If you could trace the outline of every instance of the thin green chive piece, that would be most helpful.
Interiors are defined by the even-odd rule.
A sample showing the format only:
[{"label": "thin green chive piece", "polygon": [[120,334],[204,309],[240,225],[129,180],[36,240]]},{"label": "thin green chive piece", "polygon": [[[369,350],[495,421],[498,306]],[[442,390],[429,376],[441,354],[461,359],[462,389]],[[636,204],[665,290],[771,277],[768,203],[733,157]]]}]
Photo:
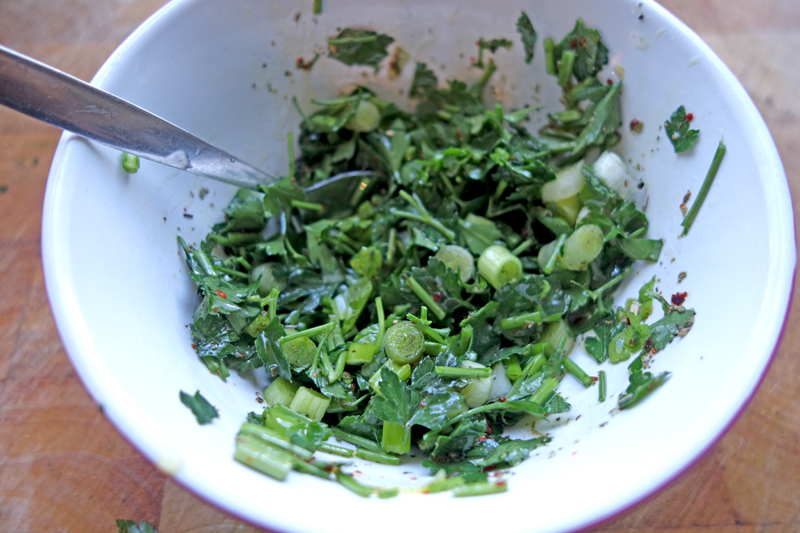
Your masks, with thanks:
[{"label": "thin green chive piece", "polygon": [[701,207],[704,202],[717,173],[723,158],[726,152],[726,147],[722,141],[720,141],[716,150],[713,160],[696,198],[681,224],[684,228],[682,236],[687,235]]},{"label": "thin green chive piece", "polygon": [[599,402],[604,402],[606,398],[606,372],[602,370],[598,372],[599,398]]}]

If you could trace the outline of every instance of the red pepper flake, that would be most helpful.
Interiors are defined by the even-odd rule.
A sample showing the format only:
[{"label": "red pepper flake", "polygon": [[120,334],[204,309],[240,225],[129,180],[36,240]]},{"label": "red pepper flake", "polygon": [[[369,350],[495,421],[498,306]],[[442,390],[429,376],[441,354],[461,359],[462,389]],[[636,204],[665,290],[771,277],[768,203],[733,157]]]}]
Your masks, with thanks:
[{"label": "red pepper flake", "polygon": [[569,43],[571,48],[574,49],[578,48],[577,47],[577,42],[575,39],[571,39]]},{"label": "red pepper flake", "polygon": [[504,480],[500,481],[498,481],[493,484],[498,487],[502,487],[506,485],[508,483]]},{"label": "red pepper flake", "polygon": [[214,307],[213,309],[212,307],[212,311],[216,313],[220,310],[219,309],[218,307]]},{"label": "red pepper flake", "polygon": [[196,349],[196,344],[192,343],[194,344],[191,344],[191,348],[194,349]]},{"label": "red pepper flake", "polygon": [[501,403],[504,403],[506,400],[507,399],[503,396],[502,396],[497,400]]},{"label": "red pepper flake", "polygon": [[438,291],[433,294],[433,299],[436,303],[440,303],[445,300],[445,295],[441,292]]},{"label": "red pepper flake", "polygon": [[614,83],[612,79],[608,78],[606,81],[607,84],[609,85],[613,85],[613,83]]},{"label": "red pepper flake", "polygon": [[227,296],[223,291],[219,290],[214,290],[215,294],[221,298],[226,299],[227,297]]},{"label": "red pepper flake", "polygon": [[682,305],[685,301],[687,294],[686,292],[677,292],[671,296],[671,300],[672,304],[677,306]]},{"label": "red pepper flake", "polygon": [[630,326],[631,325],[631,321],[629,317],[627,317],[626,320],[626,325]]},{"label": "red pepper flake", "polygon": [[483,442],[487,440],[487,437],[485,435],[481,435],[478,439],[479,442]]},{"label": "red pepper flake", "polygon": [[687,121],[690,122],[692,121],[694,117],[693,118],[693,113],[687,113],[685,116]]},{"label": "red pepper flake", "polygon": [[653,351],[654,354],[655,352],[653,348],[652,338],[650,337],[649,336],[645,343],[644,349],[647,351]]},{"label": "red pepper flake", "polygon": [[581,38],[579,44],[584,47],[586,47],[586,40],[583,38]]},{"label": "red pepper flake", "polygon": [[426,406],[426,402],[425,401],[421,401],[420,403],[420,407],[423,408],[427,407]]},{"label": "red pepper flake", "polygon": [[490,424],[487,421],[486,425],[486,429],[485,432],[487,435],[491,435],[493,434],[493,430]]}]

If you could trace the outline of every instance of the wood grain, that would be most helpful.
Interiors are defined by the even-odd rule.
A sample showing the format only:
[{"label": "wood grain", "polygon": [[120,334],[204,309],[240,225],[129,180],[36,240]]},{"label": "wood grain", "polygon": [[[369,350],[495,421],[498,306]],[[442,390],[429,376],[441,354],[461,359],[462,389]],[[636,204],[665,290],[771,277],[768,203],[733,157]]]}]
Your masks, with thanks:
[{"label": "wood grain", "polygon": [[[116,432],[84,390],[67,359],[55,329],[44,290],[40,253],[41,208],[48,169],[60,132],[4,108],[0,110],[0,186],[9,187],[0,197],[0,464],[0,532],[111,532],[116,517],[150,521],[164,533],[258,531],[204,503],[158,472]],[[800,356],[799,352],[800,300],[796,297],[783,340],[764,382],[741,418],[705,457],[665,489],[624,514],[593,528],[592,532],[711,533],[786,533],[800,531]],[[793,0],[666,0],[662,3],[703,37],[741,80],[766,120],[782,156],[797,210],[800,182],[800,68],[795,56],[800,46],[800,2]],[[133,29],[163,4],[162,0],[3,0],[0,4],[0,42],[87,80]]]}]

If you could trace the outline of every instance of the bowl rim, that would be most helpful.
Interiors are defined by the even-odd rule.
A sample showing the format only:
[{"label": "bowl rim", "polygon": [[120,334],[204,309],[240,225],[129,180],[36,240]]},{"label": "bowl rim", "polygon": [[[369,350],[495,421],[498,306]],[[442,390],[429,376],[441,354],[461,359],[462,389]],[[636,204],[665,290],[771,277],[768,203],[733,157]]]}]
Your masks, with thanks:
[{"label": "bowl rim", "polygon": [[[696,464],[717,444],[743,413],[763,381],[777,353],[787,326],[794,292],[796,257],[796,228],[788,183],[775,143],[760,113],[742,85],[720,58],[694,31],[654,0],[620,0],[633,6],[638,5],[656,12],[698,48],[698,54],[712,62],[714,71],[727,83],[744,107],[740,112],[750,121],[754,128],[753,134],[767,149],[760,166],[767,169],[764,173],[772,175],[772,184],[785,190],[785,200],[780,211],[780,217],[791,230],[779,240],[785,247],[781,255],[775,257],[776,271],[782,285],[789,285],[782,321],[769,356],[753,386],[736,411],[717,434],[709,440],[680,468],[653,484],[649,490],[590,522],[572,526],[571,531],[584,531],[621,515],[664,489]],[[72,355],[85,352],[90,335],[69,315],[76,305],[64,277],[58,268],[56,251],[54,247],[55,206],[57,202],[56,186],[58,175],[62,173],[69,142],[75,135],[64,132],[59,141],[48,178],[43,209],[42,232],[42,259],[46,289],[57,328],[67,353],[80,379],[91,396],[106,407],[105,414],[125,439],[157,466],[156,450],[149,441],[134,432],[126,415],[108,400],[114,396],[98,369],[83,365]],[[92,85],[101,86],[113,70],[115,61],[135,48],[135,43],[156,25],[165,24],[166,19],[179,15],[180,10],[188,8],[201,0],[172,0],[153,14],[130,34],[109,57],[91,80]],[[195,487],[189,477],[173,476],[173,480],[209,504],[255,525],[262,524],[246,510],[222,503],[207,487]],[[288,521],[269,522],[269,527],[282,531],[292,530]]]}]

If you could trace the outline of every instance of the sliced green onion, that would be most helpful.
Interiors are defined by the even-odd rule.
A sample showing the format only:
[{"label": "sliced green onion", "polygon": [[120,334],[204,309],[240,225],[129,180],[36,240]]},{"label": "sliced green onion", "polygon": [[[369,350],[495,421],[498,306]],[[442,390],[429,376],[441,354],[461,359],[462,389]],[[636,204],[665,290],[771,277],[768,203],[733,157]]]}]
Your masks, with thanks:
[{"label": "sliced green onion", "polygon": [[269,406],[280,404],[287,406],[291,405],[293,399],[300,385],[295,383],[292,383],[280,376],[275,378],[271,384],[263,391],[262,397]]},{"label": "sliced green onion", "polygon": [[491,396],[493,381],[491,377],[492,369],[481,364],[470,361],[464,361],[461,368],[439,367],[434,367],[437,375],[441,375],[436,369],[440,369],[445,368],[450,370],[471,371],[480,371],[484,373],[471,376],[463,376],[473,378],[461,391],[468,408],[474,408],[485,404]]},{"label": "sliced green onion", "polygon": [[122,166],[125,171],[130,174],[136,173],[140,167],[140,162],[138,156],[123,152],[122,155]]},{"label": "sliced green onion", "polygon": [[470,252],[464,248],[454,245],[443,245],[436,253],[434,257],[440,260],[449,268],[455,272],[459,272],[460,278],[465,283],[469,281],[474,275],[475,268],[474,263],[474,259]]},{"label": "sliced green onion", "polygon": [[349,119],[345,127],[357,133],[371,132],[377,128],[380,122],[381,115],[379,110],[375,104],[367,100],[361,100],[358,104],[355,114]]},{"label": "sliced green onion", "polygon": [[281,348],[287,360],[292,367],[298,368],[308,366],[313,362],[317,348],[314,342],[307,337],[298,337],[281,344]]},{"label": "sliced green onion", "polygon": [[499,290],[508,283],[518,279],[523,275],[522,265],[519,259],[512,254],[509,250],[499,245],[493,245],[486,248],[481,255],[478,261],[478,269],[481,275],[497,290]]},{"label": "sliced green onion", "polygon": [[316,391],[301,386],[295,395],[290,406],[293,411],[306,415],[313,420],[319,422],[323,417],[330,404],[331,399]]},{"label": "sliced green onion", "polygon": [[348,347],[347,354],[347,364],[352,365],[362,365],[371,362],[378,350],[376,345],[372,343],[353,343]]},{"label": "sliced green onion", "polygon": [[546,356],[550,357],[556,351],[555,347],[559,345],[561,338],[565,338],[564,351],[564,355],[571,353],[575,343],[568,326],[564,320],[559,320],[548,325],[544,330],[540,338],[542,343],[546,342],[547,346],[543,350]]},{"label": "sliced green onion", "polygon": [[386,353],[390,359],[401,364],[407,364],[414,363],[422,357],[424,348],[424,335],[416,325],[409,321],[401,321],[389,328],[386,334]]},{"label": "sliced green onion", "polygon": [[593,224],[586,224],[576,229],[565,241],[559,263],[561,267],[571,271],[585,270],[590,262],[598,256],[602,250],[604,242],[604,236],[601,228]]}]

